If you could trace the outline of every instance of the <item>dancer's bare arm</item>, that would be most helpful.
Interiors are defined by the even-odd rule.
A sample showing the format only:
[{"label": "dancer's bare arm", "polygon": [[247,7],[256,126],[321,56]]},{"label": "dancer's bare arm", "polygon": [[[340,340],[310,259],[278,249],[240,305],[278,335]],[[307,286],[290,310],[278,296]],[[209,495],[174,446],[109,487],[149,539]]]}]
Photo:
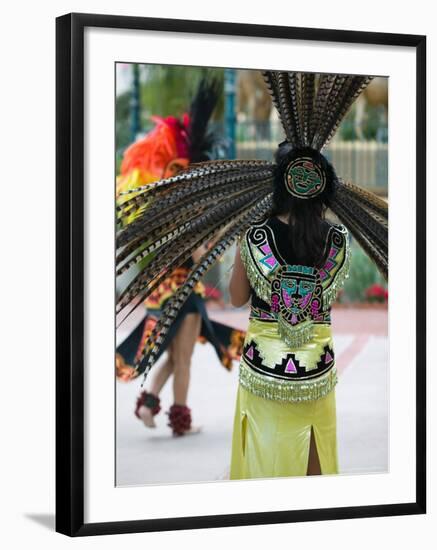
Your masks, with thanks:
[{"label": "dancer's bare arm", "polygon": [[240,248],[237,246],[232,274],[230,279],[229,290],[231,298],[231,303],[236,307],[240,307],[246,304],[250,297],[250,287],[245,268],[240,255]]}]

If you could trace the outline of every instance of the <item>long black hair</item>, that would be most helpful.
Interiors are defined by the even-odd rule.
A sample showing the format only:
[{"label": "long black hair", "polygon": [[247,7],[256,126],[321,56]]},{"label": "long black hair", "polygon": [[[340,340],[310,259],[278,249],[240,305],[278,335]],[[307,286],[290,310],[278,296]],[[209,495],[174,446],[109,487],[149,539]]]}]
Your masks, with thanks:
[{"label": "long black hair", "polygon": [[[323,264],[327,229],[327,225],[324,220],[326,208],[334,194],[337,180],[333,167],[321,153],[309,147],[294,149],[289,142],[282,142],[275,154],[276,167],[274,179],[273,198],[273,204],[270,216],[274,216],[288,214],[289,232],[288,231],[289,245],[293,255],[296,259],[296,263],[309,266],[319,267]],[[322,168],[326,176],[325,190],[318,195],[309,199],[297,198],[289,193],[284,182],[284,177],[287,167],[292,160],[302,156],[309,157]]]}]

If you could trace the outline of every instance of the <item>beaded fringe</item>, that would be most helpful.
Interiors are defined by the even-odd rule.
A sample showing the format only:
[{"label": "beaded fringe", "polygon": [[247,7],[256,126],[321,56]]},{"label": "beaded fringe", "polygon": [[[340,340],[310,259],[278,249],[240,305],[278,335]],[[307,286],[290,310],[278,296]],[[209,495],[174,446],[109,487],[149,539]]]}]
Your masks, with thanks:
[{"label": "beaded fringe", "polygon": [[323,309],[325,310],[329,308],[335,300],[339,289],[343,286],[345,282],[349,277],[351,258],[350,246],[346,242],[345,253],[345,259],[343,265],[336,275],[334,281],[329,288],[323,291]]},{"label": "beaded fringe", "polygon": [[270,304],[271,294],[271,284],[265,279],[261,275],[256,267],[250,254],[249,247],[245,235],[241,241],[240,252],[241,258],[246,270],[247,276],[251,286],[255,291],[258,297]]},{"label": "beaded fringe", "polygon": [[297,348],[302,346],[310,341],[312,337],[313,333],[313,323],[309,321],[302,323],[301,326],[294,327],[291,325],[279,315],[278,318],[278,332],[281,337],[286,343],[286,344],[292,348]]},{"label": "beaded fringe", "polygon": [[290,380],[274,379],[258,373],[241,361],[239,371],[239,382],[245,389],[258,396],[263,398],[287,402],[300,402],[318,399],[325,396],[334,388],[338,381],[337,372],[334,366],[325,374],[313,380]]}]

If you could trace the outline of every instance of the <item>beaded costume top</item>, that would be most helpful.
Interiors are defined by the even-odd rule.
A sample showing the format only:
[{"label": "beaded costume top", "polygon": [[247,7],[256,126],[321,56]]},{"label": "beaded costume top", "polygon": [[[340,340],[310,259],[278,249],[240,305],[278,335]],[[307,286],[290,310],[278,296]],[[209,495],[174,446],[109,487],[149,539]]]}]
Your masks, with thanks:
[{"label": "beaded costume top", "polygon": [[271,219],[250,227],[242,238],[240,251],[252,291],[252,296],[249,329],[240,366],[240,381],[246,388],[260,396],[283,400],[298,401],[317,398],[331,390],[336,382],[334,352],[330,324],[330,310],[337,293],[348,275],[350,260],[350,253],[347,229],[342,225],[327,225],[324,264],[319,268],[292,263],[282,255],[277,243],[278,233]]}]

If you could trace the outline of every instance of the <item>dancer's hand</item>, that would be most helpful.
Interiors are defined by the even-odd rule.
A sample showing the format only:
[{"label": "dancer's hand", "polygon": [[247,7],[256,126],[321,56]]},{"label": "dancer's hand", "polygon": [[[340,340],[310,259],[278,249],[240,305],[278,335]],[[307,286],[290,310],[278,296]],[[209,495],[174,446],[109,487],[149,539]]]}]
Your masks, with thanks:
[{"label": "dancer's hand", "polygon": [[207,244],[203,244],[200,246],[193,252],[192,257],[194,262],[197,263],[200,259],[209,249]]}]

